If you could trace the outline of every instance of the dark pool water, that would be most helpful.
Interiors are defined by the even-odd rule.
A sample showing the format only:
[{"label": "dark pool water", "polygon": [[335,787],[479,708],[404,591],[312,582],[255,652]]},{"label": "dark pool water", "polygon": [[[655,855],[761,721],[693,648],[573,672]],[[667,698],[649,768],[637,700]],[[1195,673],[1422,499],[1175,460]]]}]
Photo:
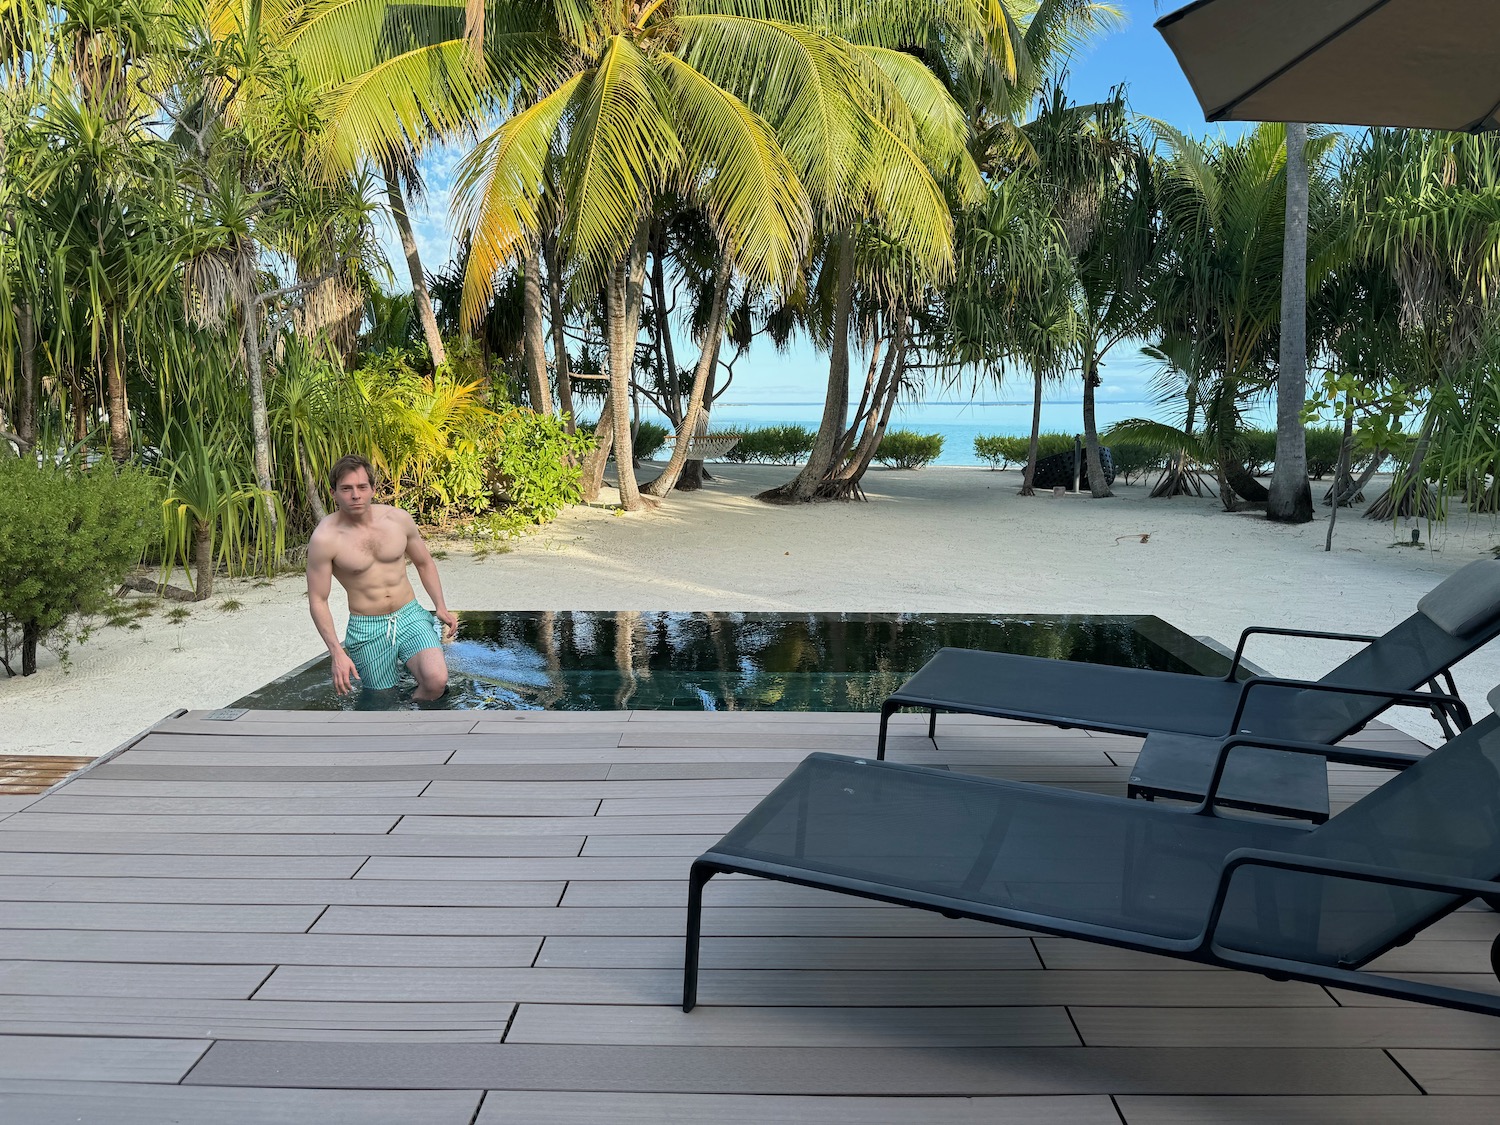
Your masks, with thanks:
[{"label": "dark pool water", "polygon": [[[458,638],[446,647],[452,685],[441,705],[454,709],[878,711],[881,703],[941,647],[964,647],[1178,672],[1224,676],[1229,661],[1216,651],[1152,616],[1092,616],[840,613],[695,613],[612,611],[461,612]],[[305,710],[397,709],[411,707],[409,680],[390,692],[359,692],[341,699],[332,690],[325,654],[235,702],[236,707]]]}]

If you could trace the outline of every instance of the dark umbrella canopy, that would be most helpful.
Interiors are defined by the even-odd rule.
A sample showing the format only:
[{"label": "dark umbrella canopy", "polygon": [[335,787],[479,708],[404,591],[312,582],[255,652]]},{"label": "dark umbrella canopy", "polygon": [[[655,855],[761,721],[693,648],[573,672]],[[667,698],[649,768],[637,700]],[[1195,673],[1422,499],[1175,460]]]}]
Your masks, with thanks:
[{"label": "dark umbrella canopy", "polygon": [[1293,121],[1353,125],[1404,126],[1468,132],[1500,127],[1500,0],[1199,0],[1160,19],[1156,25],[1177,57],[1209,120]]}]

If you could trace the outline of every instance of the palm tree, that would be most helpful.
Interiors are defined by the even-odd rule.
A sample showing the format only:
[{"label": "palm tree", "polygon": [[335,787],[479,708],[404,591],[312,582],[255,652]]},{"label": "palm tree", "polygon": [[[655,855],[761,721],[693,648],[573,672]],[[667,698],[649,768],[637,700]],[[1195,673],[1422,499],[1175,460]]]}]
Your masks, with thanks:
[{"label": "palm tree", "polygon": [[1306,329],[1309,177],[1307,155],[1308,130],[1306,124],[1290,123],[1286,127],[1286,189],[1280,335],[1280,360],[1277,376],[1277,434],[1276,457],[1267,506],[1267,517],[1277,522],[1304,523],[1312,520],[1313,508],[1307,469],[1305,431],[1302,419],[1307,379],[1307,333]]},{"label": "palm tree", "polygon": [[[871,118],[850,96],[860,70],[846,41],[804,23],[768,18],[749,0],[570,7],[506,11],[507,32],[542,29],[538,52],[550,65],[541,77],[523,76],[513,113],[466,158],[461,176],[457,213],[472,243],[462,308],[467,323],[477,320],[498,271],[544,239],[549,206],[562,215],[558,234],[575,293],[603,292],[610,381],[609,406],[601,425],[613,442],[623,507],[643,506],[630,465],[629,401],[645,277],[647,216],[657,194],[674,190],[705,214],[739,276],[754,287],[785,288],[793,285],[810,226],[807,185],[824,169],[827,153],[847,147],[855,123]],[[555,205],[546,199],[552,161],[562,170]]]}]

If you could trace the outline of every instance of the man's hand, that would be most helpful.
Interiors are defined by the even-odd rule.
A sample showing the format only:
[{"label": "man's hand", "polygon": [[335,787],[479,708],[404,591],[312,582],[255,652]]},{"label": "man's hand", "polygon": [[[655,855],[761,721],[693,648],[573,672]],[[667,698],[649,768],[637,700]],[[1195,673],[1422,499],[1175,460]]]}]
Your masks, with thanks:
[{"label": "man's hand", "polygon": [[360,678],[353,661],[343,649],[339,648],[331,652],[332,670],[332,677],[337,695],[348,694],[352,689],[351,678],[356,681]]},{"label": "man's hand", "polygon": [[456,636],[458,625],[458,619],[452,611],[446,608],[434,610],[434,615],[443,624],[442,641],[452,641]]}]

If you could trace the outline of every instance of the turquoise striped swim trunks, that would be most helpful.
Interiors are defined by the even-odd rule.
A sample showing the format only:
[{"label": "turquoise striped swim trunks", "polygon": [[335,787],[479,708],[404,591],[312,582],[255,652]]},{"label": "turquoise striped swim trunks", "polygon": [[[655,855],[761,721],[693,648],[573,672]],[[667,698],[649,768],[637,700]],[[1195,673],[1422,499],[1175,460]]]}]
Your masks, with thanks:
[{"label": "turquoise striped swim trunks", "polygon": [[350,615],[343,647],[354,663],[362,686],[367,689],[384,690],[395,686],[401,669],[415,654],[429,648],[440,647],[440,635],[434,614],[414,599],[393,613],[377,616]]}]

